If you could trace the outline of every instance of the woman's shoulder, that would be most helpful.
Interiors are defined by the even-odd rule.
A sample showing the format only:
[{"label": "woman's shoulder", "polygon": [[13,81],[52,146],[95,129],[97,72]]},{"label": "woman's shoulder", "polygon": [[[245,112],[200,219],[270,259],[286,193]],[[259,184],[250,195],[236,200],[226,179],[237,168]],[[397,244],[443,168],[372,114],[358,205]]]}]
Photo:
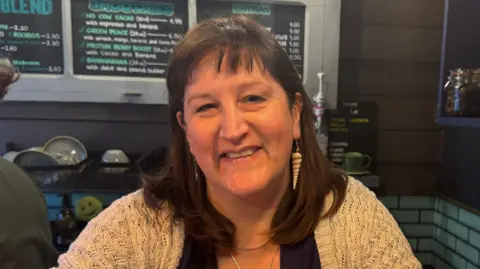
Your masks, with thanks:
[{"label": "woman's shoulder", "polygon": [[165,225],[169,225],[173,223],[173,210],[171,206],[165,204],[158,209],[153,209],[146,204],[143,194],[143,190],[141,189],[124,196],[116,200],[92,221],[97,222],[105,221],[110,223],[114,220],[125,222],[133,225],[137,227],[143,226],[156,227],[154,224]]},{"label": "woman's shoulder", "polygon": [[[343,201],[336,213],[327,218],[322,218],[315,230],[315,236],[322,262],[322,267],[328,268],[349,267],[341,263],[353,257],[357,257],[357,252],[352,253],[351,249],[361,243],[359,239],[365,227],[368,226],[375,214],[377,200],[375,194],[372,192],[359,181],[353,177],[349,177],[346,189],[346,193]],[[324,211],[325,213],[331,207],[336,197],[333,191],[326,196]],[[350,253],[348,250],[347,244],[350,244]]]},{"label": "woman's shoulder", "polygon": [[[356,179],[352,177],[348,177],[348,180],[344,199],[336,214],[333,215],[332,218],[339,218],[346,215],[353,214],[361,214],[361,212],[372,211],[377,207],[380,202],[377,198],[374,192],[367,188],[363,183]],[[327,210],[335,198],[333,192],[327,196],[326,201],[326,208]]]},{"label": "woman's shoulder", "polygon": [[[362,183],[358,180],[352,177],[348,177],[348,180],[344,199],[336,212],[328,218],[323,218],[317,227],[317,230],[321,229],[325,229],[325,227],[330,227],[334,230],[355,228],[355,224],[352,222],[365,224],[372,220],[372,218],[381,203],[377,198],[375,194]],[[325,197],[325,205],[322,214],[323,215],[330,209],[336,199],[334,190],[332,191]]]},{"label": "woman's shoulder", "polygon": [[[71,246],[68,252],[59,258],[59,268],[105,268],[112,264],[122,265],[127,264],[149,264],[157,262],[166,262],[166,260],[157,261],[158,257],[167,257],[166,252],[179,256],[183,245],[183,228],[181,224],[173,221],[171,210],[166,206],[158,210],[148,207],[144,200],[142,190],[138,190],[115,201],[101,213],[89,222],[87,226]],[[170,258],[166,259],[172,262]]]}]

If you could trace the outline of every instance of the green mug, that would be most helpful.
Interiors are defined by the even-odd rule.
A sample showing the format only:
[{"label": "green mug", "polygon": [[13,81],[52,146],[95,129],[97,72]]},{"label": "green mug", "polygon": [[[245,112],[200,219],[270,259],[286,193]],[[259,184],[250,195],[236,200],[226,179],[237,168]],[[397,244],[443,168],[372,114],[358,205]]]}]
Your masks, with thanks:
[{"label": "green mug", "polygon": [[343,154],[342,167],[346,172],[365,172],[368,167],[369,167],[371,163],[371,159],[369,155],[364,154],[357,152],[347,152]]}]

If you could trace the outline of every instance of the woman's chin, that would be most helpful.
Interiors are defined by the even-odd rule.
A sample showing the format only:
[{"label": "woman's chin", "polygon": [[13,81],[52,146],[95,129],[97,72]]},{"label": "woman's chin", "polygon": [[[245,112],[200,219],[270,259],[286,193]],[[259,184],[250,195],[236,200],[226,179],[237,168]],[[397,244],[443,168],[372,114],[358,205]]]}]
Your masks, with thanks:
[{"label": "woman's chin", "polygon": [[249,196],[255,194],[256,194],[265,190],[268,184],[268,182],[234,182],[232,183],[227,185],[227,187],[228,191],[232,193],[235,196]]}]

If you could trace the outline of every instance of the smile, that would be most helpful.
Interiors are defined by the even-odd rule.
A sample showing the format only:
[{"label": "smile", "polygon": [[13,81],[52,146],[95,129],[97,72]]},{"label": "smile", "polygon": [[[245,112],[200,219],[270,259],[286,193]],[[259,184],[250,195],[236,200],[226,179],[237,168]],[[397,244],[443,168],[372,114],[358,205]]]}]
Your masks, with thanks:
[{"label": "smile", "polygon": [[240,152],[232,152],[224,154],[225,157],[232,159],[236,159],[244,157],[247,157],[252,155],[261,148],[256,147],[254,148],[250,148]]},{"label": "smile", "polygon": [[224,153],[221,157],[221,159],[222,163],[227,164],[241,164],[239,163],[251,164],[251,161],[257,160],[260,155],[259,154],[259,153],[262,148],[260,147],[251,147],[240,151]]},{"label": "smile", "polygon": [[85,216],[89,217],[93,217],[91,216],[95,215],[96,211],[92,211],[88,213],[85,213]]}]

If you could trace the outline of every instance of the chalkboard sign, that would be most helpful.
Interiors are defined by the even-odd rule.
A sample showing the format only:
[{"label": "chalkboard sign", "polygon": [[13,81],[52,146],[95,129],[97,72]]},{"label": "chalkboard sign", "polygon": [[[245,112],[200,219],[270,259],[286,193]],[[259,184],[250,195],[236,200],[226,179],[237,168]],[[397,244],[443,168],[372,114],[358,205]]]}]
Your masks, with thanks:
[{"label": "chalkboard sign", "polygon": [[359,152],[368,155],[371,159],[371,165],[367,168],[370,172],[375,173],[377,164],[377,143],[378,121],[378,108],[376,102],[368,102],[359,102],[343,103],[339,104],[336,110],[328,111],[328,126],[329,134],[328,158],[334,163],[340,166],[342,163],[344,153],[349,152]]},{"label": "chalkboard sign", "polygon": [[0,52],[8,56],[13,60],[13,64],[19,69],[21,73],[46,74],[62,74],[64,69],[62,21],[62,0],[47,0],[25,1],[13,0],[8,1],[0,0]]},{"label": "chalkboard sign", "polygon": [[188,0],[164,0],[160,1],[152,0],[133,1],[129,0],[116,1],[106,0],[77,0],[72,2],[72,27],[74,75],[94,75],[140,77],[152,77],[159,78],[164,77],[169,56],[171,55],[174,46],[183,38],[188,26]]},{"label": "chalkboard sign", "polygon": [[238,14],[248,15],[267,28],[271,32],[282,47],[287,53],[297,69],[298,73],[303,76],[304,62],[304,52],[305,20],[305,6],[301,4],[266,4],[241,2],[206,0],[197,0],[197,20],[200,21],[208,18]]}]

